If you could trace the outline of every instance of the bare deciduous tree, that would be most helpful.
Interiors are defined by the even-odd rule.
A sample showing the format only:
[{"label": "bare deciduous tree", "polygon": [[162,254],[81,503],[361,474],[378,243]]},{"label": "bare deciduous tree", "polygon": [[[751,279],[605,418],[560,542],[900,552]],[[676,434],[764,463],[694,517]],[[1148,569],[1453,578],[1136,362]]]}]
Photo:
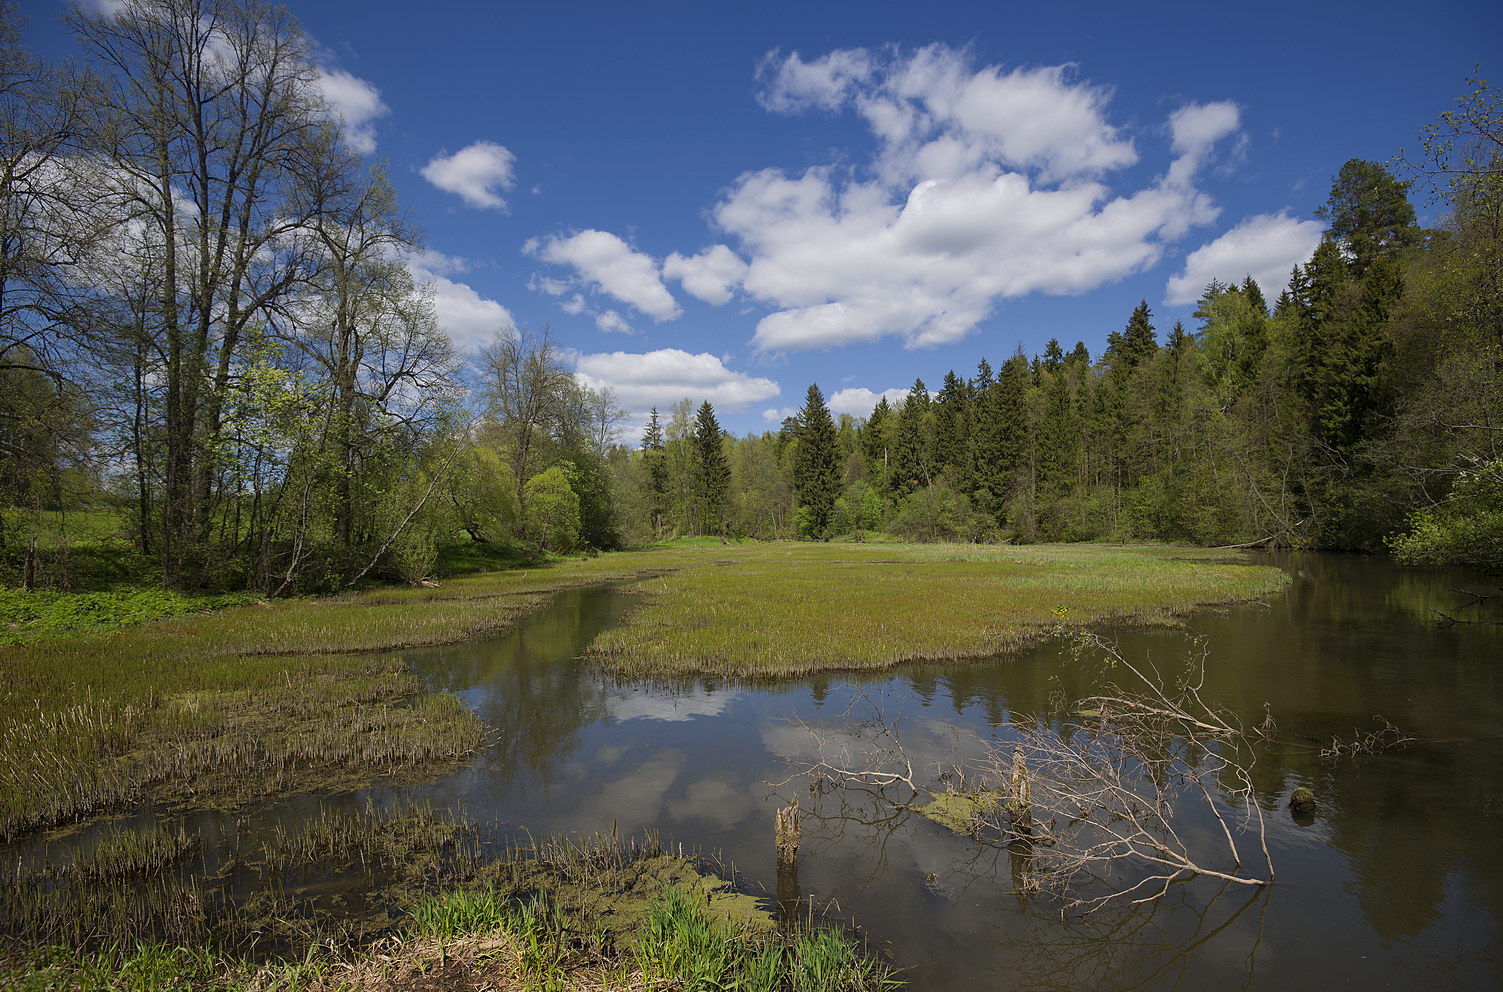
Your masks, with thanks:
[{"label": "bare deciduous tree", "polygon": [[491,415],[506,447],[518,497],[525,511],[524,485],[531,474],[539,441],[564,413],[564,407],[574,395],[575,382],[549,332],[535,334],[519,331],[501,334],[483,353],[483,366],[487,376],[486,393]]}]

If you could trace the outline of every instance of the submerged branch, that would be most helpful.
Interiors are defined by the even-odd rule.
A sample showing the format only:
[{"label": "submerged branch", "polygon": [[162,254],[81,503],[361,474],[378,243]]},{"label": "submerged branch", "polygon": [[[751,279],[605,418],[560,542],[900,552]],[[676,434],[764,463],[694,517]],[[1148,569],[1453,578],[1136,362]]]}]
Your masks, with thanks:
[{"label": "submerged branch", "polygon": [[[806,729],[815,757],[800,764],[800,773],[816,777],[816,794],[836,788],[858,791],[893,810],[915,808],[958,833],[1010,852],[1017,891],[1050,893],[1074,908],[1092,912],[1110,903],[1138,904],[1162,898],[1175,883],[1200,875],[1240,886],[1266,886],[1275,878],[1264,818],[1254,799],[1248,738],[1234,720],[1202,699],[1204,653],[1175,681],[1164,680],[1153,668],[1126,660],[1114,646],[1087,634],[1077,647],[1100,650],[1109,669],[1131,673],[1129,682],[1073,702],[1059,700],[1058,715],[1019,719],[1001,726],[1005,740],[969,740],[977,757],[947,760],[933,785],[920,780],[895,724],[878,711],[840,731]],[[1182,834],[1177,824],[1191,808],[1215,823],[1219,840],[1208,845],[1198,831]],[[1254,835],[1264,863],[1261,872],[1247,873],[1238,837]],[[1121,880],[1109,892],[1098,889],[1109,877]]]}]

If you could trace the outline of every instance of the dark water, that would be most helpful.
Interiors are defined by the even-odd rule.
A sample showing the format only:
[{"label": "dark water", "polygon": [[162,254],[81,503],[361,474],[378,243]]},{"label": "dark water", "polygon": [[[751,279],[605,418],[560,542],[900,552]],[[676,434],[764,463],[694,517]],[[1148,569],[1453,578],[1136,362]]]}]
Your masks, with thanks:
[{"label": "dark water", "polygon": [[[1503,619],[1497,600],[1462,613],[1460,587],[1498,594],[1497,580],[1473,574],[1410,569],[1356,557],[1292,556],[1274,560],[1295,578],[1287,594],[1266,604],[1198,614],[1188,624],[1207,649],[1207,695],[1256,724],[1268,705],[1288,746],[1259,754],[1256,782],[1279,878],[1258,892],[1202,880],[1180,885],[1155,907],[1062,923],[1057,904],[1028,904],[1012,896],[1007,854],[982,848],[920,817],[821,800],[824,819],[807,819],[798,881],[803,894],[822,905],[832,900],[910,972],[915,988],[1248,988],[1499,987],[1503,976],[1503,627],[1476,625],[1439,626],[1432,608],[1456,616]],[[497,742],[466,769],[420,791],[424,798],[541,832],[657,829],[673,839],[720,852],[749,878],[775,890],[771,814],[798,785],[770,786],[788,777],[787,761],[810,751],[806,725],[835,728],[875,699],[888,717],[899,717],[911,754],[938,759],[950,737],[987,734],[1011,712],[1043,708],[1059,683],[1080,681],[1056,644],[987,664],[913,669],[856,682],[831,677],[758,690],[707,683],[668,685],[619,684],[576,659],[598,630],[618,620],[631,597],[599,590],[564,593],[554,608],[497,643],[442,648],[411,657],[426,679],[462,694],[497,731]],[[1323,761],[1320,747],[1377,728],[1376,714],[1426,743],[1372,757]],[[1173,665],[1191,645],[1185,631],[1115,631],[1123,656]],[[1296,824],[1285,805],[1295,785],[1312,787],[1321,801],[1314,823]]]},{"label": "dark water", "polygon": [[[1370,559],[1310,555],[1273,558],[1294,577],[1287,593],[1267,603],[1194,615],[1185,631],[1110,631],[1125,657],[1174,666],[1198,636],[1206,651],[1206,695],[1256,724],[1269,706],[1285,745],[1263,750],[1255,767],[1259,804],[1265,811],[1278,881],[1261,891],[1196,879],[1136,912],[1104,912],[1084,922],[1062,920],[1058,903],[1014,897],[1007,853],[978,846],[918,816],[823,796],[806,822],[797,883],[802,895],[854,918],[875,948],[889,952],[917,989],[1497,988],[1503,981],[1503,626],[1439,625],[1433,608],[1458,617],[1503,620],[1499,579],[1451,571],[1406,569]],[[329,805],[432,803],[536,833],[655,830],[688,846],[720,851],[750,881],[775,891],[772,812],[799,789],[786,763],[809,753],[808,727],[838,729],[874,704],[896,719],[917,765],[944,757],[948,740],[987,736],[1012,713],[1046,709],[1052,691],[1081,689],[1085,676],[1052,644],[994,663],[918,668],[853,681],[838,676],[755,689],[706,683],[663,685],[619,683],[578,658],[595,635],[629,610],[632,598],[613,590],[574,590],[506,638],[409,654],[424,679],[462,695],[494,730],[494,742],[468,767],[422,787],[377,787],[353,796],[298,800],[254,818],[290,824]],[[1318,753],[1332,739],[1377,729],[1376,714],[1423,742],[1392,753],[1331,761]],[[1321,802],[1313,822],[1297,823],[1285,805],[1297,785],[1312,787]],[[1461,587],[1500,597],[1467,610]]]}]

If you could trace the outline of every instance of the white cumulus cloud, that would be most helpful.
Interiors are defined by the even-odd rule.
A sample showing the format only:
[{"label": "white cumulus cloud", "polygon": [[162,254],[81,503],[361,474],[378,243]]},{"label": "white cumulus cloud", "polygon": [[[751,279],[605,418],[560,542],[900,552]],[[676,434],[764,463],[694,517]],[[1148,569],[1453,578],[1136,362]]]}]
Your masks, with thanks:
[{"label": "white cumulus cloud", "polygon": [[[998,300],[1036,293],[1078,294],[1144,270],[1159,262],[1167,246],[1220,212],[1194,180],[1217,146],[1240,129],[1240,112],[1234,103],[1196,104],[1178,109],[1167,123],[1171,142],[1158,177],[1137,189],[1115,189],[1106,177],[1141,160],[1133,141],[1109,120],[1110,91],[1073,78],[1072,67],[975,67],[964,52],[936,44],[916,51],[845,49],[806,62],[800,55],[770,55],[759,69],[762,105],[779,112],[855,112],[866,122],[875,145],[866,169],[827,165],[794,173],[769,168],[741,175],[712,211],[713,222],[729,240],[726,255],[746,264],[736,271],[742,292],[771,308],[757,325],[754,342],[763,351],[833,347],[895,335],[911,348],[944,344],[970,334]],[[673,255],[664,271],[690,286],[688,260]],[[734,281],[701,285],[716,300],[729,297]]]},{"label": "white cumulus cloud", "polygon": [[515,184],[514,168],[515,156],[508,149],[497,143],[482,140],[474,142],[451,155],[437,155],[420,170],[424,178],[440,189],[457,194],[472,207],[504,210],[508,204],[501,194]]},{"label": "white cumulus cloud", "polygon": [[888,389],[878,393],[863,387],[841,389],[829,397],[828,405],[833,415],[849,414],[860,419],[868,417],[881,399],[885,398],[891,406],[895,406],[905,399],[909,391],[905,389],[897,388]]},{"label": "white cumulus cloud", "polygon": [[672,348],[642,353],[613,352],[581,355],[577,361],[577,378],[592,389],[612,388],[623,407],[640,416],[655,406],[662,412],[679,400],[687,398],[696,403],[707,400],[719,411],[741,411],[779,396],[781,387],[773,380],[755,377],[727,368],[721,358],[707,353],[695,354]]},{"label": "white cumulus cloud", "polygon": [[376,150],[375,121],[389,112],[378,91],[372,84],[341,69],[324,67],[319,69],[318,85],[325,101],[343,120],[345,125],[344,139],[351,148],[363,154],[370,154]]},{"label": "white cumulus cloud", "polygon": [[781,113],[798,113],[812,109],[834,110],[845,100],[856,84],[866,81],[872,73],[872,58],[864,49],[835,50],[810,62],[804,62],[797,50],[786,57],[775,51],[764,57],[758,68],[758,75],[761,86],[756,97],[766,109]]},{"label": "white cumulus cloud", "polygon": [[673,319],[681,314],[680,308],[663,283],[657,262],[649,255],[636,251],[619,237],[608,232],[590,229],[565,237],[553,237],[538,241],[529,241],[524,250],[537,254],[547,262],[572,266],[581,278],[591,286],[631,306],[658,321]]},{"label": "white cumulus cloud", "polygon": [[1323,225],[1316,221],[1296,219],[1286,211],[1275,214],[1263,214],[1249,217],[1223,235],[1193,251],[1187,256],[1182,270],[1169,278],[1166,288],[1166,304],[1181,305],[1195,302],[1212,280],[1237,284],[1249,273],[1257,282],[1271,300],[1287,282],[1292,267],[1308,260],[1318,245],[1323,232]]},{"label": "white cumulus cloud", "polygon": [[463,260],[430,250],[409,257],[406,264],[416,282],[428,288],[432,295],[436,320],[460,351],[473,351],[491,342],[498,333],[512,333],[515,329],[515,321],[507,308],[495,301],[484,297],[467,284],[450,278],[466,271],[469,265]]},{"label": "white cumulus cloud", "polygon": [[609,309],[594,315],[597,328],[603,332],[632,334],[634,330],[627,321],[614,309]]},{"label": "white cumulus cloud", "polygon": [[1176,183],[1189,183],[1208,157],[1216,144],[1240,131],[1240,108],[1235,103],[1223,101],[1209,104],[1190,104],[1180,108],[1170,115],[1171,149],[1179,156],[1171,166],[1170,181]]},{"label": "white cumulus cloud", "polygon": [[664,277],[677,280],[688,293],[708,303],[722,305],[730,300],[734,291],[742,282],[748,269],[748,265],[725,245],[717,244],[694,256],[685,256],[675,252],[664,261],[662,269]]}]

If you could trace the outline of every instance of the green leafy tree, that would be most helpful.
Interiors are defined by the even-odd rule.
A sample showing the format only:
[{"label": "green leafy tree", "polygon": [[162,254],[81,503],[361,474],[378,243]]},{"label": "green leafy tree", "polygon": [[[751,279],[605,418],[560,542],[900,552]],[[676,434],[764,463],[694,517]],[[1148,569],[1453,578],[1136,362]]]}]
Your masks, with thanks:
[{"label": "green leafy tree", "polygon": [[1217,394],[1227,403],[1247,389],[1256,377],[1267,347],[1267,314],[1261,294],[1249,277],[1243,289],[1213,281],[1202,295],[1194,315],[1202,321],[1199,343]]},{"label": "green leafy tree", "polygon": [[579,498],[571,486],[567,475],[561,466],[553,466],[532,477],[525,485],[524,524],[527,535],[545,550],[557,552],[572,550],[579,543],[581,532]]},{"label": "green leafy tree", "polygon": [[457,458],[448,490],[449,499],[457,527],[478,543],[493,543],[516,535],[519,518],[519,503],[510,469],[495,448],[484,444],[475,444]]},{"label": "green leafy tree", "polygon": [[1493,569],[1503,567],[1503,458],[1496,458],[1459,474],[1445,502],[1416,512],[1410,518],[1406,531],[1390,539],[1389,545],[1400,560],[1408,563],[1465,565]]}]

